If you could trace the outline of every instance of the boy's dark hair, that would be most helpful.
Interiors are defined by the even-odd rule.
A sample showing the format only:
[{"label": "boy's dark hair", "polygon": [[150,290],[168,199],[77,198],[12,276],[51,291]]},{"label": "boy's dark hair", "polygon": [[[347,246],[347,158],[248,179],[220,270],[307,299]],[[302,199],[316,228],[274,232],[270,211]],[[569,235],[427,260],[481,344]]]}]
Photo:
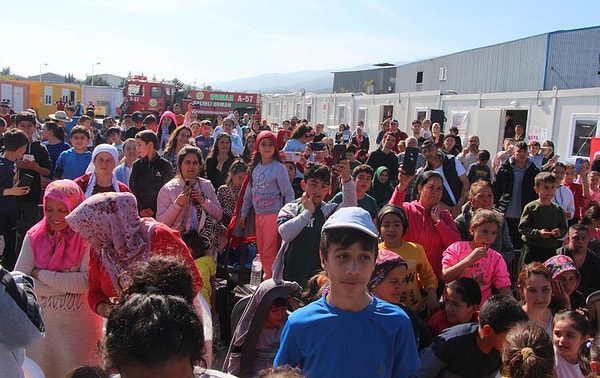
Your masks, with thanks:
[{"label": "boy's dark hair", "polygon": [[353,244],[359,242],[362,249],[372,251],[373,251],[376,259],[378,248],[378,240],[365,233],[352,228],[341,227],[337,228],[324,230],[321,235],[320,250],[321,255],[326,259],[331,244],[336,244],[343,248],[347,248]]},{"label": "boy's dark hair", "polygon": [[519,303],[513,297],[504,295],[496,295],[489,298],[481,307],[479,317],[479,326],[482,327],[488,325],[493,329],[496,334],[505,333],[514,325],[519,322],[528,320],[528,316],[524,311]]},{"label": "boy's dark hair", "polygon": [[20,112],[15,115],[14,123],[17,127],[20,122],[21,122],[25,121],[33,123],[35,125],[37,121],[35,114],[32,113],[28,111],[23,111],[21,112]]},{"label": "boy's dark hair", "polygon": [[109,136],[109,137],[114,134],[122,134],[122,132],[120,128],[115,126],[111,127],[107,130],[107,136]]},{"label": "boy's dark hair", "polygon": [[92,108],[88,108],[85,115],[91,118],[92,119],[96,118],[95,117],[95,113],[93,109]]},{"label": "boy's dark hair", "polygon": [[99,367],[95,366],[83,366],[73,370],[67,374],[66,378],[109,378],[110,374],[106,371]]},{"label": "boy's dark hair", "polygon": [[551,172],[556,168],[562,168],[566,170],[567,166],[561,162],[558,162],[558,161],[553,164],[552,165],[549,170]]},{"label": "boy's dark hair", "polygon": [[374,171],[372,167],[366,164],[361,164],[353,169],[352,174],[351,173],[352,178],[356,178],[360,173],[365,172],[371,175],[371,177],[373,177]]},{"label": "boy's dark hair", "polygon": [[452,282],[448,284],[448,288],[461,297],[463,301],[468,305],[466,306],[479,305],[481,302],[481,290],[479,284],[474,279],[466,277],[461,277]]},{"label": "boy's dark hair", "polygon": [[517,151],[528,151],[528,146],[526,142],[522,141],[515,143],[515,147],[519,150]]},{"label": "boy's dark hair", "polygon": [[26,133],[19,129],[11,129],[4,133],[4,146],[6,151],[15,152],[20,148],[29,144],[29,140]]},{"label": "boy's dark hair", "polygon": [[71,139],[74,135],[78,134],[82,134],[85,135],[88,139],[90,138],[90,134],[87,128],[83,126],[79,125],[77,125],[71,129]]},{"label": "boy's dark hair", "polygon": [[156,151],[156,147],[158,144],[158,139],[156,134],[151,130],[143,130],[139,132],[135,135],[135,139],[141,139],[145,144],[152,143],[153,147]]},{"label": "boy's dark hair", "polygon": [[147,261],[138,266],[132,274],[133,283],[126,289],[126,294],[156,292],[165,295],[170,295],[179,296],[185,299],[188,303],[192,304],[196,294],[193,289],[193,278],[187,265],[180,260],[172,256],[162,256],[158,255],[152,257]]},{"label": "boy's dark hair", "polygon": [[82,115],[78,120],[78,125],[82,125],[84,122],[90,120],[88,121],[93,122],[93,118],[86,115]]},{"label": "boy's dark hair", "polygon": [[358,147],[355,145],[351,143],[347,145],[346,152],[349,152],[354,154],[358,151]]},{"label": "boy's dark hair", "polygon": [[71,111],[75,112],[76,110],[75,106],[71,105],[67,106],[66,106],[65,110],[70,111]]},{"label": "boy's dark hair", "polygon": [[310,179],[320,180],[329,184],[331,176],[331,172],[330,168],[326,165],[321,163],[309,163],[305,166],[304,175],[304,181],[305,183]]},{"label": "boy's dark hair", "polygon": [[176,296],[150,293],[146,294],[135,293],[125,297],[110,313],[106,327],[106,333],[103,340],[103,356],[104,366],[108,369],[118,369],[122,366],[129,363],[136,363],[151,368],[159,366],[177,355],[189,357],[191,364],[200,360],[204,344],[203,326],[198,316],[191,305],[180,296]]},{"label": "boy's dark hair", "polygon": [[156,124],[158,123],[157,119],[153,114],[149,114],[143,119],[143,123],[144,125],[149,124]]},{"label": "boy's dark hair", "polygon": [[490,157],[490,152],[487,150],[480,150],[478,154],[478,159],[481,161],[489,161]]},{"label": "boy's dark hair", "polygon": [[546,183],[555,184],[556,182],[556,177],[549,172],[540,172],[535,176],[534,183],[535,187],[539,187],[541,184]]}]

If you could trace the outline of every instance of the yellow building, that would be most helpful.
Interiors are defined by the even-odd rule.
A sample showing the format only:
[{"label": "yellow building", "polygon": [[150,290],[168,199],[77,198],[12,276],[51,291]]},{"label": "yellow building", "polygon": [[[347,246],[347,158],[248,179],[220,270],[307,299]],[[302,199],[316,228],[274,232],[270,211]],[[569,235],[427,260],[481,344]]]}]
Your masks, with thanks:
[{"label": "yellow building", "polygon": [[30,102],[29,106],[35,110],[39,119],[47,119],[49,114],[54,114],[57,110],[57,102],[62,99],[66,104],[70,103],[74,105],[77,101],[82,99],[82,91],[80,86],[75,84],[54,83],[34,81],[27,81],[30,86]]}]

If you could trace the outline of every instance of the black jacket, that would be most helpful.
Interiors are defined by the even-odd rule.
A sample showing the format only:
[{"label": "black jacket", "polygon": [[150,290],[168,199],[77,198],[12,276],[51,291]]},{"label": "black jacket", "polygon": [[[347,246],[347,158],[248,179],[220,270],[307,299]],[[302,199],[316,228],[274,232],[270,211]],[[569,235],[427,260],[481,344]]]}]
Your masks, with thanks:
[{"label": "black jacket", "polygon": [[[507,207],[511,197],[513,189],[514,177],[513,166],[514,168],[514,157],[512,157],[502,164],[496,176],[496,180],[494,184],[496,203],[496,208],[504,213]],[[530,202],[536,200],[538,196],[534,189],[535,181],[535,177],[540,171],[528,158],[527,167],[521,185],[521,209]]]}]

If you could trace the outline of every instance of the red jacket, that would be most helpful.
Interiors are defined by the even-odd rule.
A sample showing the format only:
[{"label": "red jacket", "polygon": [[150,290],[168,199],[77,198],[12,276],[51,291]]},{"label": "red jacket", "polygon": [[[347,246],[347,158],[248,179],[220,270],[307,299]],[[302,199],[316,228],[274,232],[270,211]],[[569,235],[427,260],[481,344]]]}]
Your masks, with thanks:
[{"label": "red jacket", "polygon": [[[185,244],[181,239],[178,232],[169,228],[163,224],[159,224],[154,231],[151,241],[151,255],[168,255],[177,257],[184,261],[190,269],[193,278],[194,292],[199,292],[202,287],[202,279],[189,250]],[[95,313],[98,304],[102,302],[110,302],[109,298],[114,298],[118,297],[116,290],[106,270],[102,268],[102,263],[98,253],[92,249],[90,253],[89,278],[88,303]]]},{"label": "red jacket", "polygon": [[442,282],[441,278],[442,262],[442,254],[448,246],[457,241],[461,240],[460,233],[450,212],[445,209],[441,211],[441,221],[435,226],[431,215],[417,200],[410,202],[403,202],[406,192],[399,192],[396,188],[389,203],[403,208],[406,214],[409,225],[402,240],[420,244],[424,249],[439,282]]}]

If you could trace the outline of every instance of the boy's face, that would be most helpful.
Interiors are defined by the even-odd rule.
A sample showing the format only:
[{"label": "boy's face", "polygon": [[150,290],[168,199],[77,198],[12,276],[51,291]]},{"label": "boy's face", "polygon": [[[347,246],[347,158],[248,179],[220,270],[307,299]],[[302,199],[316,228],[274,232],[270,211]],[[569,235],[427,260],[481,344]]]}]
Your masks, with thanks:
[{"label": "boy's face", "polygon": [[329,192],[331,187],[329,182],[322,181],[321,179],[309,178],[306,182],[302,180],[302,187],[305,192],[307,197],[316,205],[320,205],[325,197]]},{"label": "boy's face", "polygon": [[589,184],[592,189],[597,190],[597,189],[600,184],[600,175],[595,173],[590,173],[588,178]]},{"label": "boy's face", "polygon": [[76,133],[71,136],[71,144],[75,150],[82,150],[86,149],[86,148],[89,143],[89,138],[84,134],[80,133]]},{"label": "boy's face", "polygon": [[480,166],[487,166],[489,161],[490,160],[482,160],[478,158],[477,161]]},{"label": "boy's face", "polygon": [[142,158],[149,156],[151,151],[153,147],[151,143],[146,143],[142,140],[140,139],[136,139],[138,156]]},{"label": "boy's face", "polygon": [[30,141],[32,140],[34,131],[35,131],[35,125],[33,122],[27,121],[22,121],[17,124],[17,128],[25,133]]},{"label": "boy's face", "polygon": [[321,266],[326,271],[329,278],[332,292],[341,297],[350,298],[354,297],[357,298],[365,294],[366,288],[375,266],[375,253],[371,250],[364,250],[359,241],[346,248],[342,248],[339,244],[332,243],[330,244],[326,259],[321,252]]},{"label": "boy's face", "polygon": [[366,172],[360,172],[354,179],[355,184],[357,193],[358,192],[365,192],[369,190],[371,186],[371,182],[372,178],[371,174],[370,174]]},{"label": "boy's face", "polygon": [[489,345],[495,350],[500,353],[503,353],[504,346],[507,334],[507,332],[497,333],[493,330],[490,325],[483,326],[484,334],[486,338]]},{"label": "boy's face", "polygon": [[351,162],[352,162],[356,161],[355,154],[352,152],[346,152],[346,156],[345,154],[347,160]]},{"label": "boy's face", "polygon": [[284,306],[279,306],[271,305],[268,313],[264,323],[264,327],[269,328],[274,328],[278,327],[284,323],[287,319],[288,314],[287,313],[287,308]]},{"label": "boy's face", "polygon": [[545,201],[550,201],[554,197],[556,190],[556,185],[557,184],[553,183],[542,182],[539,186],[535,186],[534,188],[536,192],[539,196],[540,200]]},{"label": "boy's face", "polygon": [[569,167],[566,168],[564,176],[564,181],[569,184],[573,183],[576,175],[575,176],[574,168],[569,166]]},{"label": "boy's face", "polygon": [[121,142],[121,137],[120,133],[111,133],[109,137],[110,142],[114,144],[120,144]]},{"label": "boy's face", "polygon": [[554,177],[555,175],[557,183],[561,183],[565,178],[566,172],[565,168],[564,168],[560,166],[556,166],[551,172]]},{"label": "boy's face", "polygon": [[466,323],[471,322],[474,314],[477,308],[477,305],[468,306],[462,297],[451,289],[447,287],[446,308],[446,314],[449,322],[462,324]]}]

